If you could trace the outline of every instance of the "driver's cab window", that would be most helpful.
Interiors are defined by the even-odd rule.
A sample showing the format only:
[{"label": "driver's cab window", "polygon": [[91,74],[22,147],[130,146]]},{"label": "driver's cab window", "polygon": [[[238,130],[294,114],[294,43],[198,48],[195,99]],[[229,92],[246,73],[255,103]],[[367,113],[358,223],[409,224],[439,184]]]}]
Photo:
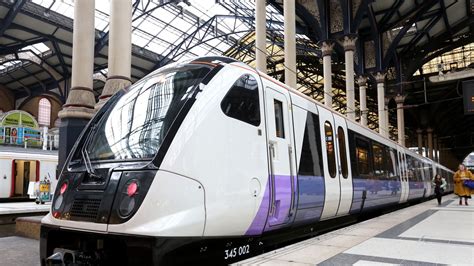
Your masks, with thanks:
[{"label": "driver's cab window", "polygon": [[258,82],[251,74],[245,74],[238,79],[233,85],[222,101],[221,106],[222,111],[228,116],[255,126],[260,126],[260,114],[259,101]]}]

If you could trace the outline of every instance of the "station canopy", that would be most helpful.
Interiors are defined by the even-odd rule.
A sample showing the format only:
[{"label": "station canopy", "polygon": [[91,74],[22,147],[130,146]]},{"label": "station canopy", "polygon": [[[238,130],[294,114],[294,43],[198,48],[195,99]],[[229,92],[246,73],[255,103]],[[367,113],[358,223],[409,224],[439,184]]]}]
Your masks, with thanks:
[{"label": "station canopy", "polygon": [[[132,81],[137,80],[159,67],[171,62],[207,55],[223,55],[231,48],[239,45],[243,38],[254,31],[254,7],[251,1],[232,1],[217,5],[215,0],[159,1],[144,0],[146,1],[133,1],[132,34]],[[61,83],[71,76],[74,2],[70,0],[36,0],[26,1],[0,1],[0,17],[3,21],[0,31],[0,84],[14,91],[16,98],[26,97],[36,93],[53,92],[65,100],[65,87]],[[110,1],[96,1],[95,22],[96,36],[94,87],[98,96],[107,76],[107,62]],[[273,5],[267,5],[268,31],[283,33],[283,16]],[[299,38],[308,38],[299,34]]]}]

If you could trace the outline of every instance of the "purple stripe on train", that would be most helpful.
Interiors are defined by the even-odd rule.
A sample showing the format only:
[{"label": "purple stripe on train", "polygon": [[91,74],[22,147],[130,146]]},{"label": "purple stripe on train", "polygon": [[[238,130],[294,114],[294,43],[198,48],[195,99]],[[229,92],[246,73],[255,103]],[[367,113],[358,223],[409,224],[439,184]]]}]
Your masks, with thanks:
[{"label": "purple stripe on train", "polygon": [[289,222],[301,223],[302,222],[316,222],[320,217],[324,203],[324,181],[322,176],[298,176],[298,180],[294,178],[294,187],[296,188],[297,196],[294,203],[295,207],[294,212],[290,216],[291,203],[291,180],[289,176],[279,175],[275,175],[275,209],[269,218],[270,196],[270,180],[265,188],[265,192],[253,222],[247,231],[245,235],[259,235],[264,231],[268,231],[280,228],[284,226]]},{"label": "purple stripe on train", "polygon": [[[320,218],[323,208],[325,197],[325,185],[323,176],[298,176],[295,186],[297,189],[297,195],[295,204],[295,212],[292,216],[288,216],[291,202],[291,184],[289,176],[277,175],[275,178],[275,199],[276,203],[275,210],[271,217],[268,217],[270,204],[270,181],[266,185],[263,197],[253,222],[247,231],[245,235],[259,235],[264,231],[269,231],[287,226],[286,222],[292,222],[295,224],[304,224],[317,222]],[[361,210],[362,202],[364,202],[364,209],[367,210],[388,204],[395,204],[400,200],[401,184],[400,180],[382,180],[354,178],[353,183],[354,188],[353,193],[353,199],[351,209],[352,214],[357,213]],[[422,197],[425,189],[425,183],[411,181],[409,184],[409,194],[408,199]],[[366,195],[365,202],[363,199],[364,190]]]}]

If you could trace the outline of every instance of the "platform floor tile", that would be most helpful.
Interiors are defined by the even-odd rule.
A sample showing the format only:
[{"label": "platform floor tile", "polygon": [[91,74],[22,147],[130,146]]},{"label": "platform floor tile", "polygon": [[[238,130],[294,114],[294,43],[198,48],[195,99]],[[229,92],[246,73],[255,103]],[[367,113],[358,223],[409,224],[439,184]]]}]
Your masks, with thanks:
[{"label": "platform floor tile", "polygon": [[236,263],[240,265],[370,265],[464,265],[474,265],[474,206],[459,206],[457,197],[452,195],[444,197],[442,206],[434,200],[429,201],[406,208],[369,220],[343,228],[279,249]]},{"label": "platform floor tile", "polygon": [[0,238],[0,245],[1,255],[0,265],[5,266],[29,266],[40,265],[39,258],[39,241],[37,240],[22,237],[12,236],[10,237],[6,237]]}]

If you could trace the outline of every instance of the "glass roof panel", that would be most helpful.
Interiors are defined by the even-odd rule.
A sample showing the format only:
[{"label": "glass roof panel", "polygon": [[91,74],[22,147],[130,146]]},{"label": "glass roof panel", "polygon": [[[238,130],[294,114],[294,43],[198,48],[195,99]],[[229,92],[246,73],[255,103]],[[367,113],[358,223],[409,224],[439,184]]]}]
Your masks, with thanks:
[{"label": "glass roof panel", "polygon": [[[220,55],[235,45],[239,39],[245,36],[254,29],[253,21],[254,15],[254,1],[234,1],[218,3],[214,0],[190,0],[186,3],[173,1],[168,2],[151,0],[145,1],[138,1],[134,0],[132,29],[132,43],[163,56],[170,54],[177,56],[171,60],[196,56],[209,55]],[[72,18],[74,14],[74,0],[55,1],[51,0],[31,0],[35,3]],[[110,9],[110,1],[101,1],[95,1],[96,14],[95,25],[96,29],[107,32]],[[268,27],[279,31],[283,31],[283,15],[271,5],[267,5]],[[232,17],[235,14],[249,19],[241,19]],[[280,22],[279,24],[270,23],[270,20]],[[302,35],[297,38],[308,39]]]},{"label": "glass roof panel", "polygon": [[50,48],[43,43],[36,43],[38,44],[31,45],[24,47],[21,49],[19,50],[22,51],[30,50],[32,51],[36,54],[39,55],[45,52],[50,50]]}]

